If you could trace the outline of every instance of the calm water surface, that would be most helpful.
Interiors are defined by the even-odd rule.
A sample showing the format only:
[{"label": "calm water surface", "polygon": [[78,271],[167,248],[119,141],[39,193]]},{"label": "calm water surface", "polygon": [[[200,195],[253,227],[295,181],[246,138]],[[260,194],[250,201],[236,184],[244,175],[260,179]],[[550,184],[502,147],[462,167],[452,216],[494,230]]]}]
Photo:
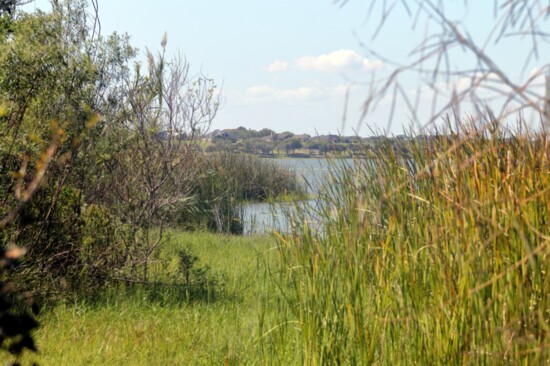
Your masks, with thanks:
[{"label": "calm water surface", "polygon": [[[269,232],[273,230],[288,231],[289,224],[284,213],[293,210],[294,204],[282,203],[278,203],[273,205],[265,203],[252,203],[244,205],[244,232],[246,235]],[[297,159],[272,159],[271,161],[282,166],[289,168],[294,171],[306,185],[310,194],[314,196],[329,176],[330,168],[330,163],[325,159],[303,158]],[[348,164],[354,164],[350,158],[339,161]],[[303,205],[315,204],[314,200],[302,202]]]}]

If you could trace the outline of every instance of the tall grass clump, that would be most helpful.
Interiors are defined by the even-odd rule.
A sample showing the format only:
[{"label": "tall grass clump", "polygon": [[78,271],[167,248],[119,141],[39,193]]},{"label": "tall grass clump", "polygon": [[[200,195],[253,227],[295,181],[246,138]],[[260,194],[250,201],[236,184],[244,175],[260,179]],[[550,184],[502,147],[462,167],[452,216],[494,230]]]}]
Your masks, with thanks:
[{"label": "tall grass clump", "polygon": [[291,194],[303,194],[303,188],[300,184],[299,179],[293,170],[275,163],[267,159],[263,159],[253,155],[223,152],[221,153],[214,153],[205,155],[206,161],[205,167],[207,172],[216,171],[226,186],[232,187],[237,198],[243,200],[259,202],[277,198]]},{"label": "tall grass clump", "polygon": [[205,154],[197,158],[198,172],[192,183],[194,199],[193,212],[182,212],[182,222],[193,225],[205,225],[209,230],[239,234],[243,232],[243,210],[242,203],[248,201],[259,202],[282,198],[288,195],[296,197],[304,194],[304,190],[295,172],[272,162],[255,156],[223,152]]},{"label": "tall grass clump", "polygon": [[[302,355],[301,363],[309,365],[345,364],[419,364],[423,365],[484,364],[542,364],[549,361],[550,331],[550,259],[550,168],[548,135],[519,129],[515,134],[508,133],[494,120],[481,126],[464,123],[458,130],[404,140],[388,140],[373,156],[336,168],[321,194],[319,205],[297,214],[291,234],[279,236],[279,250],[283,265],[282,270],[273,277],[285,301],[280,302],[278,320],[262,329],[262,338],[268,357],[272,359],[285,349],[280,343],[279,334],[294,335],[298,349],[291,352]],[[313,216],[319,220],[315,224],[306,218]]]}]

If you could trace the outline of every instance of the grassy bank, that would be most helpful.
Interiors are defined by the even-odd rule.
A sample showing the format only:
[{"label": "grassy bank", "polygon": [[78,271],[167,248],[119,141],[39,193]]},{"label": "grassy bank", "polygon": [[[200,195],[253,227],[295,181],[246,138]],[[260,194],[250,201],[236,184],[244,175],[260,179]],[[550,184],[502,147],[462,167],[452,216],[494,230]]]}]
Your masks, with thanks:
[{"label": "grassy bank", "polygon": [[35,335],[40,352],[37,356],[28,355],[27,360],[31,359],[42,365],[64,364],[81,365],[87,364],[146,365],[168,365],[173,364],[192,365],[254,364],[260,357],[257,339],[261,300],[267,296],[267,287],[263,277],[264,260],[269,260],[274,241],[268,237],[240,237],[201,233],[172,232],[170,241],[161,248],[156,269],[159,278],[170,266],[170,260],[179,249],[189,246],[200,259],[200,265],[209,265],[213,274],[223,275],[223,294],[212,300],[204,298],[186,302],[170,296],[174,292],[166,291],[165,296],[157,295],[153,300],[149,291],[132,289],[109,294],[95,302],[84,302],[61,305],[44,311],[40,318],[41,327]]}]

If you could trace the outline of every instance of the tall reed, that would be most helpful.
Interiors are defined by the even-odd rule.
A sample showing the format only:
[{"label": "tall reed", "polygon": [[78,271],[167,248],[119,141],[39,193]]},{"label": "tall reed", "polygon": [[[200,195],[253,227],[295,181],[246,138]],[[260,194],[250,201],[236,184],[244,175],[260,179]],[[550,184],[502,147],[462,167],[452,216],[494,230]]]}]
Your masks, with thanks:
[{"label": "tall reed", "polygon": [[199,156],[195,164],[199,167],[197,175],[193,180],[194,205],[190,205],[191,211],[181,213],[181,221],[195,225],[205,225],[209,229],[221,232],[227,232],[238,234],[243,232],[243,202],[248,201],[266,201],[286,196],[300,196],[306,194],[298,177],[291,169],[283,167],[271,161],[250,155],[222,152],[224,153],[210,153]]},{"label": "tall reed", "polygon": [[[419,364],[423,365],[494,364],[542,364],[549,361],[550,333],[550,182],[549,142],[547,134],[522,130],[507,136],[497,122],[490,121],[482,127],[463,123],[459,131],[381,145],[373,158],[356,160],[354,164],[337,166],[319,198],[321,203],[295,215],[292,233],[278,236],[282,270],[272,277],[284,300],[278,304],[278,317],[261,330],[266,359],[301,355],[300,362],[307,365],[350,364]],[[296,347],[286,347],[280,342],[281,334]],[[312,223],[311,216],[318,217],[318,223]]]}]

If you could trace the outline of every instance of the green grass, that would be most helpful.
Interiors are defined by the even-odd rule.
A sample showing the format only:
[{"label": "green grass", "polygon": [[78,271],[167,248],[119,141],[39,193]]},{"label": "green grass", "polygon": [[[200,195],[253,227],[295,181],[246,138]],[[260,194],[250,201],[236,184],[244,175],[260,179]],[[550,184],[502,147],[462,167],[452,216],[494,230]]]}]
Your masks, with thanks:
[{"label": "green grass", "polygon": [[279,249],[284,270],[274,280],[280,284],[281,294],[286,300],[277,311],[273,325],[290,324],[278,329],[288,337],[271,334],[287,343],[293,334],[303,365],[371,364],[390,365],[453,365],[502,364],[535,365],[550,362],[550,199],[550,145],[546,134],[524,134],[505,139],[496,123],[470,128],[465,126],[460,134],[443,136],[427,141],[413,141],[397,147],[388,145],[381,148],[372,159],[357,160],[354,166],[341,165],[320,196],[323,205],[315,210],[321,223],[307,223],[311,213],[296,215],[293,233],[279,237]]},{"label": "green grass", "polygon": [[[40,354],[25,359],[32,359],[43,365],[64,364],[79,365],[168,365],[172,364],[191,365],[255,364],[260,357],[261,349],[258,342],[258,329],[261,300],[267,296],[264,276],[264,261],[269,259],[274,242],[272,238],[264,236],[252,237],[240,237],[202,233],[172,232],[169,242],[162,248],[159,257],[163,260],[170,259],[179,247],[191,246],[203,264],[208,264],[213,272],[223,274],[225,284],[224,295],[214,300],[202,299],[190,302],[171,300],[169,296],[161,301],[151,300],[146,291],[134,290],[108,295],[96,302],[85,302],[61,305],[45,311],[40,317],[41,328],[35,333]],[[155,267],[159,278],[164,267],[168,271],[169,261]]]}]

